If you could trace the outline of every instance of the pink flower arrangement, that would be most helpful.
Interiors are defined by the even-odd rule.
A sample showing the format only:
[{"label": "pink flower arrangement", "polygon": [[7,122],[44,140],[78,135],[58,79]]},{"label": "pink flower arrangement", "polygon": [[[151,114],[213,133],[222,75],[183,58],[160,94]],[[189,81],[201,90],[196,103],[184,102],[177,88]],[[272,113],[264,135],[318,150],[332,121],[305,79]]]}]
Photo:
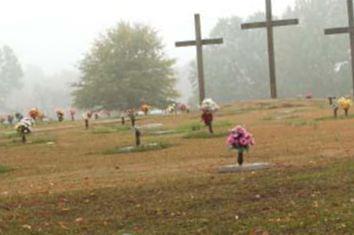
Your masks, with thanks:
[{"label": "pink flower arrangement", "polygon": [[251,133],[249,133],[246,129],[241,126],[236,126],[236,127],[232,129],[230,134],[227,139],[227,144],[231,147],[236,149],[240,151],[240,152],[247,151],[250,147],[251,146],[255,144],[255,141]]},{"label": "pink flower arrangement", "polygon": [[70,108],[69,111],[70,115],[72,116],[76,114],[76,109],[72,108]]}]

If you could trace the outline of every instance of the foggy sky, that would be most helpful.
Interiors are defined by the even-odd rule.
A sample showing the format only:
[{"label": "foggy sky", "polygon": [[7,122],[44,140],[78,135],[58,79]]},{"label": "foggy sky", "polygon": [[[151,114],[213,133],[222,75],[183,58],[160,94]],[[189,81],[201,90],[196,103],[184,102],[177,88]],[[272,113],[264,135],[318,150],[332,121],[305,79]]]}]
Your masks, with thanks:
[{"label": "foggy sky", "polygon": [[[264,11],[265,0],[219,0],[215,1],[205,0],[181,0],[177,1],[163,0],[66,0],[12,0],[2,2],[0,10],[0,45],[6,44],[13,48],[23,66],[35,65],[43,68],[45,72],[54,73],[64,69],[75,70],[77,63],[90,48],[92,42],[98,35],[122,20],[133,22],[138,22],[150,24],[157,29],[164,40],[168,55],[178,59],[180,64],[194,58],[195,52],[193,48],[176,49],[173,44],[177,40],[189,40],[194,38],[193,13],[200,13],[202,18],[203,35],[207,36],[210,30],[215,24],[218,18],[227,17],[234,15],[247,16],[257,11]],[[294,0],[273,0],[274,14],[280,14],[288,4],[293,4]]]}]

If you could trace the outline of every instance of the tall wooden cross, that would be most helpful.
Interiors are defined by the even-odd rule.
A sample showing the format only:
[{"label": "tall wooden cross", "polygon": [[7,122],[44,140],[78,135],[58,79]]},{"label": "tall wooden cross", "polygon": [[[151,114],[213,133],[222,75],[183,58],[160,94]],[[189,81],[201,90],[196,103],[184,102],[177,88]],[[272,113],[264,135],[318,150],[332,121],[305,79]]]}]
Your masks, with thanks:
[{"label": "tall wooden cross", "polygon": [[176,47],[196,46],[197,54],[198,76],[199,87],[199,91],[200,103],[202,103],[206,96],[205,93],[204,69],[203,60],[203,45],[221,44],[223,43],[223,39],[222,38],[212,39],[202,39],[200,16],[199,14],[195,14],[195,26],[196,40],[190,41],[185,41],[177,42],[175,43]]},{"label": "tall wooden cross", "polygon": [[266,20],[265,22],[261,22],[247,23],[240,25],[243,30],[259,28],[266,28],[267,30],[268,46],[269,68],[270,78],[271,98],[276,99],[277,97],[276,73],[275,57],[274,46],[273,27],[280,26],[296,25],[300,23],[298,19],[278,20],[273,20],[272,9],[272,4],[271,0],[266,0]]},{"label": "tall wooden cross", "polygon": [[325,34],[328,35],[337,34],[341,34],[345,33],[349,34],[350,39],[351,57],[352,76],[353,84],[353,95],[354,93],[354,21],[353,4],[352,0],[347,0],[348,19],[349,25],[348,27],[335,28],[327,29],[325,30]]}]

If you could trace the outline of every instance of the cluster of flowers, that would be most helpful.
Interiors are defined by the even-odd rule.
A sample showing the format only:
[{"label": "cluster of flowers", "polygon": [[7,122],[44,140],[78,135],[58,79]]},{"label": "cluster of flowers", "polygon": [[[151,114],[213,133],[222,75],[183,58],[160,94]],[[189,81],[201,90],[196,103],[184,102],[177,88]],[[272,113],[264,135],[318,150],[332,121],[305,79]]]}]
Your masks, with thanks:
[{"label": "cluster of flowers", "polygon": [[64,111],[60,109],[56,109],[55,111],[59,121],[60,121],[60,122],[64,120],[64,115],[65,115]]},{"label": "cluster of flowers", "polygon": [[168,106],[166,110],[168,113],[173,113],[177,111],[176,104],[174,103],[169,105]]},{"label": "cluster of flowers", "polygon": [[348,98],[342,97],[338,99],[337,102],[340,107],[344,110],[349,110],[352,105],[352,100]]},{"label": "cluster of flowers", "polygon": [[41,120],[45,117],[44,113],[37,108],[33,108],[28,112],[30,113],[28,113],[31,118],[35,120],[39,120],[37,119]]},{"label": "cluster of flowers", "polygon": [[56,114],[60,115],[64,115],[64,111],[60,109],[57,109],[55,110]]},{"label": "cluster of flowers", "polygon": [[34,120],[31,118],[26,117],[22,119],[21,120],[17,125],[16,123],[15,129],[18,132],[22,134],[28,134],[32,132],[32,130],[31,128],[34,123]]},{"label": "cluster of flowers", "polygon": [[166,112],[169,113],[173,113],[179,111],[183,112],[187,112],[187,114],[190,110],[189,106],[185,104],[181,103],[173,103],[169,105],[168,105],[166,109]]},{"label": "cluster of flowers", "polygon": [[202,103],[200,107],[200,109],[204,112],[215,112],[219,110],[220,108],[216,102],[211,99],[205,99]]},{"label": "cluster of flowers", "polygon": [[236,126],[236,127],[232,129],[230,134],[227,139],[227,143],[231,148],[235,148],[236,149],[240,152],[248,151],[250,147],[251,146],[255,144],[255,141],[251,133],[248,132],[244,127],[240,126]]},{"label": "cluster of flowers", "polygon": [[85,120],[88,120],[92,118],[93,112],[92,111],[88,111],[82,114],[82,118]]},{"label": "cluster of flowers", "polygon": [[181,111],[184,112],[188,112],[186,113],[190,112],[190,109],[188,105],[182,103],[178,103],[180,104],[177,104],[177,108]]},{"label": "cluster of flowers", "polygon": [[145,116],[151,109],[151,106],[146,104],[143,104],[141,107],[141,111],[144,112]]}]

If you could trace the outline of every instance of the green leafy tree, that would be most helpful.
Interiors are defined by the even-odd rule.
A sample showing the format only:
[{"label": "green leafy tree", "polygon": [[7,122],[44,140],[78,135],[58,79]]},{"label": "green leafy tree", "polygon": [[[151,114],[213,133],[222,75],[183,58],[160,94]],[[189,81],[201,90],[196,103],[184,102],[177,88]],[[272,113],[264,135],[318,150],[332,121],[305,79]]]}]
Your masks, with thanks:
[{"label": "green leafy tree", "polygon": [[16,56],[11,48],[7,46],[4,46],[0,51],[0,103],[2,103],[7,96],[15,89],[21,87],[21,79],[23,76],[23,72],[20,64]]},{"label": "green leafy tree", "polygon": [[96,41],[92,49],[81,62],[80,67],[82,74],[81,81],[76,85],[77,89],[74,92],[74,100],[76,105],[81,108],[91,108],[99,106],[108,109],[124,109],[132,107],[138,107],[142,100],[153,105],[164,105],[170,99],[178,97],[174,87],[176,81],[173,67],[175,61],[166,57],[164,53],[162,43],[156,32],[149,26],[137,24],[133,25],[126,23],[120,23],[118,26],[109,30]]}]

